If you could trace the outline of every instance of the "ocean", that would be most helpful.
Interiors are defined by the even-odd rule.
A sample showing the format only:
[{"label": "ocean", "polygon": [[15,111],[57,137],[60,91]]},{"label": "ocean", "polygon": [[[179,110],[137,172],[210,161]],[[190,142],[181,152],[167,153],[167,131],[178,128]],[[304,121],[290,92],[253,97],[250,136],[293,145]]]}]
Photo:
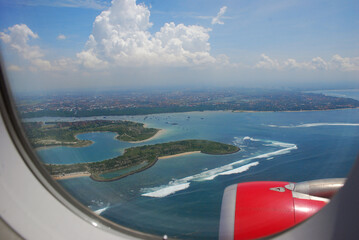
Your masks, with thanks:
[{"label": "ocean", "polygon": [[104,132],[88,133],[77,135],[81,139],[93,140],[94,144],[83,148],[61,147],[54,147],[38,150],[38,154],[43,162],[59,164],[100,161],[122,154],[124,150],[129,147],[187,139],[206,139],[236,145],[242,148],[239,152],[227,155],[208,155],[200,153],[159,160],[154,166],[146,170],[112,182],[97,182],[87,177],[82,177],[58,181],[64,188],[83,204],[100,215],[124,226],[161,236],[165,234],[172,238],[189,239],[217,239],[222,195],[225,187],[237,183],[251,181],[286,181],[297,182],[316,179],[347,176],[359,152],[359,109],[344,109],[345,110],[297,112],[231,112],[227,111],[178,113],[161,114],[142,116],[122,116],[79,118],[37,118],[30,121],[74,121],[88,119],[120,119],[144,123],[148,126],[166,130],[160,136],[150,141],[139,143],[129,143],[116,140],[114,133]]}]

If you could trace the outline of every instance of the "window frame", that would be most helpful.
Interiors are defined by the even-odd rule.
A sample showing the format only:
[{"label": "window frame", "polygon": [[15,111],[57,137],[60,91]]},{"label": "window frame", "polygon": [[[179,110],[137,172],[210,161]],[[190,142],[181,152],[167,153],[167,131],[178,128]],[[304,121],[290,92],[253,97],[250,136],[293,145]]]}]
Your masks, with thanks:
[{"label": "window frame", "polygon": [[0,55],[0,111],[2,119],[8,134],[12,141],[12,142],[23,161],[33,175],[47,192],[57,199],[62,205],[87,222],[93,227],[95,226],[99,229],[109,231],[116,234],[120,233],[121,238],[126,235],[130,238],[134,237],[140,239],[158,239],[159,236],[144,233],[122,226],[96,214],[73,197],[58,183],[51,176],[47,171],[38,157],[27,138],[16,110],[15,102],[13,97],[8,78],[5,73],[2,55]]}]

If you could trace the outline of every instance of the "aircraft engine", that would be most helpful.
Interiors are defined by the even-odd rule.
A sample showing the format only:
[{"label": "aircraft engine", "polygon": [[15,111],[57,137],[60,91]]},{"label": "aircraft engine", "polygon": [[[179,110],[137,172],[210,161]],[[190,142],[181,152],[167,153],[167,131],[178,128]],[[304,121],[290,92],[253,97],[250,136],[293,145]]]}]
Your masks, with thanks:
[{"label": "aircraft engine", "polygon": [[345,179],[323,179],[297,183],[270,181],[241,183],[229,186],[225,189],[222,202],[219,236],[219,240],[225,240],[254,239],[269,236],[289,228],[303,221],[313,215],[329,202],[331,197],[343,186]]}]

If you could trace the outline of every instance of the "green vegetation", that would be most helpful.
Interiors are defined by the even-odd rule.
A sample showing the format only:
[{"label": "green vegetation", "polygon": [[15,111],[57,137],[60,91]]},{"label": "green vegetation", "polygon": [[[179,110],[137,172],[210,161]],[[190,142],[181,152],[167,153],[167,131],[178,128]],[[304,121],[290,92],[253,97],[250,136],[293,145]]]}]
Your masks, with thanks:
[{"label": "green vegetation", "polygon": [[78,147],[82,147],[90,144],[93,142],[86,140],[78,140],[75,135],[87,132],[110,131],[118,134],[117,139],[124,141],[138,141],[145,140],[155,135],[160,129],[149,128],[145,128],[143,124],[127,121],[93,120],[95,121],[62,122],[48,122],[45,124],[41,122],[30,122],[24,123],[24,129],[33,147],[62,145]]},{"label": "green vegetation", "polygon": [[[116,180],[137,172],[142,171],[154,165],[159,157],[195,151],[199,151],[206,154],[230,154],[239,151],[238,147],[232,145],[216,142],[204,140],[184,140],[180,141],[172,142],[128,148],[122,156],[98,162],[91,163],[69,164],[64,165],[52,164],[45,165],[51,175],[59,175],[80,172],[90,172],[93,180],[100,181],[111,181]],[[106,178],[100,175],[105,173],[114,172],[125,168],[135,169],[110,178]],[[135,168],[135,166],[143,164],[142,168]]]},{"label": "green vegetation", "polygon": [[[239,151],[239,148],[235,146],[206,140],[182,140],[184,141],[171,142],[159,144],[128,148],[123,155],[110,159],[98,162],[90,163],[68,164],[44,164],[51,175],[57,175],[74,174],[82,172],[89,172],[94,180],[101,181],[111,181],[119,179],[134,173],[147,169],[155,164],[159,157],[178,154],[195,151],[199,151],[206,154],[229,154]],[[117,139],[124,141],[139,141],[147,139],[155,135],[160,129],[149,128],[145,128],[143,124],[127,121],[93,120],[95,121],[61,122],[48,122],[45,124],[41,122],[32,122],[24,123],[24,127],[27,134],[33,147],[61,145],[80,147],[91,144],[91,141],[77,139],[76,135],[82,133],[100,131],[108,131],[118,133]]]}]

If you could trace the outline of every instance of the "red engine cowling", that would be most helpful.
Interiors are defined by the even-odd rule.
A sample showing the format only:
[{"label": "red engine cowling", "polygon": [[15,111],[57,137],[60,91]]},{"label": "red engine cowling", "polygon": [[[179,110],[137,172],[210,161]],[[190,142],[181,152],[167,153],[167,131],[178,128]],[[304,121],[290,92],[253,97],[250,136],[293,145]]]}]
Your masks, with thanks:
[{"label": "red engine cowling", "polygon": [[[220,225],[219,239],[223,240],[236,239],[254,239],[268,236],[282,231],[295,225],[311,216],[323,207],[330,200],[321,196],[325,191],[326,197],[331,190],[331,192],[336,192],[344,183],[344,179],[335,179],[336,184],[333,188],[332,179],[329,184],[332,189],[323,189],[323,180],[319,180],[310,182],[305,182],[297,184],[286,182],[256,182],[242,183],[230,186],[226,188],[223,198]],[[295,191],[296,188],[302,192]],[[310,194],[315,192],[316,196]],[[320,183],[321,185],[315,184]]]}]

